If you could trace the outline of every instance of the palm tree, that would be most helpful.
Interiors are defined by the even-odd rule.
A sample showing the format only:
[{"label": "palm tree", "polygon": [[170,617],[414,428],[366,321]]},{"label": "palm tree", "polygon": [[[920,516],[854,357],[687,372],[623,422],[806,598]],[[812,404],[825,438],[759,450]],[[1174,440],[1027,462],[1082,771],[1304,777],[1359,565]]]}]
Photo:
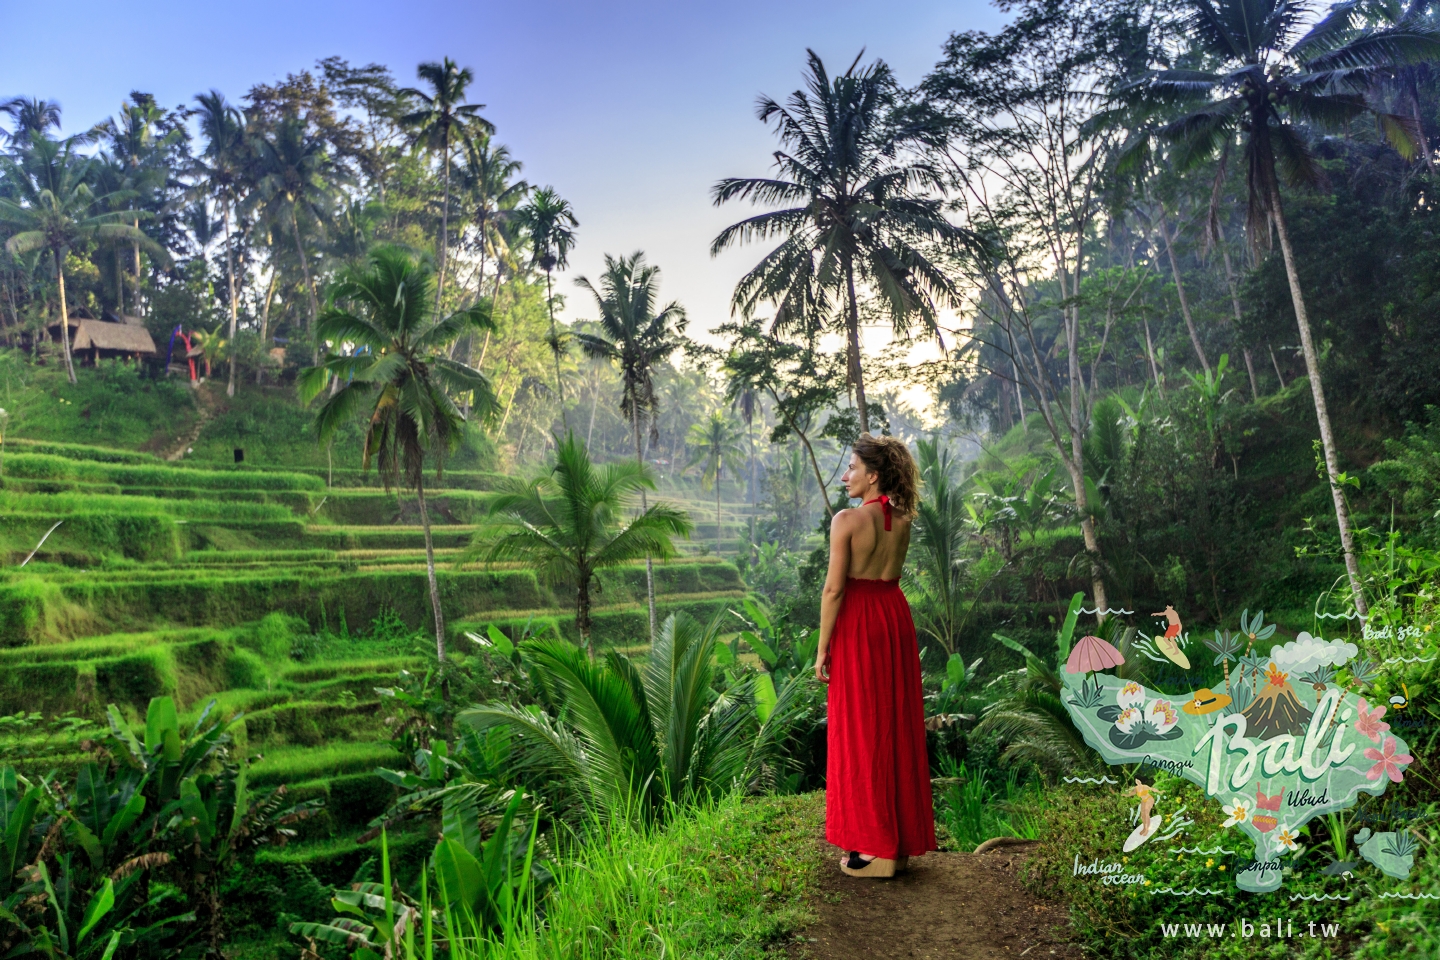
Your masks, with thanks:
[{"label": "palm tree", "polygon": [[[164,152],[179,141],[183,135],[180,130],[172,130],[157,139],[156,132],[164,117],[164,112],[149,94],[132,92],[128,101],[122,104],[118,119],[112,118],[94,128],[86,137],[103,137],[108,141],[110,157],[123,169],[122,192],[115,195],[123,199],[131,213],[131,222],[138,230],[141,216],[136,204],[150,201],[153,210],[170,178],[169,166],[164,161]],[[137,287],[134,307],[138,316],[142,311],[139,290],[141,275],[141,244],[132,242],[133,270]]]},{"label": "palm tree", "polygon": [[667,617],[642,665],[614,651],[602,663],[589,659],[582,650],[558,639],[527,642],[527,659],[566,708],[561,716],[495,702],[463,711],[457,719],[481,731],[497,727],[512,730],[517,761],[545,776],[545,782],[561,785],[604,821],[656,822],[673,806],[685,806],[751,781],[765,762],[784,762],[778,751],[802,701],[803,676],[798,675],[782,686],[774,707],[761,723],[754,705],[753,679],[749,676],[717,698],[713,693],[720,618],[703,627],[685,613]]},{"label": "palm tree", "polygon": [[563,425],[568,429],[560,367],[562,343],[556,331],[552,285],[552,272],[556,267],[563,268],[568,265],[568,253],[575,243],[573,228],[579,226],[569,203],[558,195],[551,186],[537,190],[528,204],[519,211],[519,221],[530,235],[533,261],[545,270],[547,281],[547,305],[550,321],[549,343],[554,359],[558,392]]},{"label": "palm tree", "polygon": [[692,526],[684,513],[662,504],[647,507],[627,522],[624,518],[632,498],[645,489],[654,489],[654,481],[643,464],[622,461],[597,467],[591,461],[586,446],[571,433],[558,445],[551,468],[533,481],[509,480],[490,505],[487,528],[478,533],[469,553],[490,563],[518,561],[532,568],[547,581],[576,585],[575,623],[583,645],[593,657],[591,597],[597,572],[652,556],[667,558],[675,554],[672,536],[688,536]]},{"label": "palm tree", "polygon": [[[475,243],[480,259],[476,284],[476,299],[483,296],[484,274],[487,259],[493,259],[495,266],[491,303],[494,312],[498,298],[503,262],[510,253],[508,225],[515,216],[515,208],[532,188],[526,181],[514,179],[522,169],[522,164],[512,158],[507,146],[492,144],[489,138],[481,138],[468,153],[466,166],[460,171],[462,192],[469,198],[476,235]],[[465,362],[471,363],[472,343],[468,337],[464,347]],[[486,347],[482,349],[482,361],[489,342],[487,333]]]},{"label": "palm tree", "polygon": [[[1312,392],[1342,547],[1356,612],[1368,614],[1319,365],[1280,192],[1280,175],[1293,185],[1317,185],[1324,177],[1296,124],[1341,126],[1373,110],[1363,95],[1364,87],[1401,65],[1440,58],[1440,35],[1418,22],[1406,21],[1390,27],[1353,27],[1348,18],[1327,18],[1305,35],[1298,35],[1313,13],[1308,0],[1189,0],[1188,33],[1197,49],[1215,69],[1167,69],[1150,71],[1120,89],[1116,96],[1139,112],[1168,118],[1160,134],[1180,146],[1176,165],[1182,170],[1222,154],[1239,138],[1247,172],[1248,207],[1247,230],[1252,247],[1268,244],[1271,224],[1278,236]],[[1403,155],[1413,156],[1416,146],[1409,118],[1380,113],[1381,126]]]},{"label": "palm tree", "polygon": [[15,122],[15,130],[8,136],[13,142],[28,143],[32,135],[46,136],[51,128],[59,130],[61,123],[61,107],[59,102],[16,96],[0,104],[0,113],[10,116]]},{"label": "palm tree", "polygon": [[937,438],[930,441],[920,440],[917,449],[922,481],[926,494],[917,507],[914,527],[916,589],[914,606],[916,617],[923,629],[935,638],[948,653],[956,652],[965,615],[964,573],[967,520],[966,504],[961,490],[953,484],[954,467],[949,453]]},{"label": "palm tree", "polygon": [[882,60],[858,70],[859,56],[845,73],[831,80],[819,56],[808,50],[807,92],[794,91],[785,107],[765,96],[757,104],[761,121],[775,121],[783,149],[774,154],[779,173],[776,178],[727,178],[712,189],[715,205],[738,199],[788,206],[748,218],[723,230],[711,244],[712,257],[737,242],[782,237],[784,241],[738,282],[731,304],[748,316],[760,302],[776,303],[775,327],[815,329],[829,320],[838,297],[847,341],[849,384],[854,393],[862,432],[870,430],[860,350],[857,284],[867,284],[886,309],[897,332],[908,331],[914,319],[938,338],[937,305],[954,303],[957,292],[953,281],[924,251],[928,245],[951,245],[969,236],[944,218],[941,200],[923,194],[941,188],[939,173],[927,164],[902,161],[897,152],[913,135],[893,130],[885,121],[896,100],[894,78]]},{"label": "palm tree", "polygon": [[715,490],[716,550],[718,557],[723,543],[721,520],[721,479],[725,465],[744,458],[739,446],[741,432],[721,410],[714,410],[708,418],[692,425],[686,437],[686,443],[693,451],[688,467],[703,463],[702,488]]},{"label": "palm tree", "polygon": [[397,95],[420,101],[420,108],[401,116],[400,123],[413,131],[415,142],[442,156],[444,198],[441,214],[441,230],[436,259],[439,266],[439,282],[435,290],[437,314],[446,279],[452,148],[457,141],[473,148],[473,131],[494,134],[494,126],[478,114],[485,105],[463,103],[467,88],[475,77],[469,68],[460,68],[447,56],[440,62],[421,62],[416,74],[431,87],[431,95],[414,88],[403,88]]},{"label": "palm tree", "polygon": [[166,261],[169,254],[137,228],[123,221],[132,218],[130,212],[115,210],[95,212],[108,198],[95,196],[87,182],[94,161],[75,155],[76,140],[55,141],[33,134],[30,149],[22,164],[0,155],[0,175],[18,195],[18,200],[0,198],[0,222],[15,231],[5,245],[9,253],[15,256],[46,249],[53,259],[57,283],[62,344],[69,382],[76,382],[70,346],[64,264],[67,251],[79,242],[93,239],[111,241],[128,240]]},{"label": "palm tree", "polygon": [[[236,202],[236,191],[242,174],[245,146],[245,119],[240,111],[227,103],[221,93],[212,89],[208,94],[197,95],[200,131],[207,141],[202,159],[196,160],[196,172],[201,176],[206,194],[219,200],[224,235],[230,320],[228,340],[233,343],[237,334],[238,312],[233,253],[230,235],[230,216]],[[227,396],[235,396],[235,360],[232,354],[229,365]]]},{"label": "palm tree", "polygon": [[324,361],[301,372],[298,383],[303,400],[309,404],[335,380],[345,384],[331,394],[317,413],[316,426],[321,444],[328,444],[339,428],[360,413],[368,414],[361,467],[366,470],[375,462],[387,490],[399,482],[416,493],[425,542],[427,575],[439,662],[445,663],[445,629],[435,570],[434,551],[422,477],[427,457],[432,459],[439,477],[445,454],[460,442],[466,420],[453,399],[457,394],[473,394],[472,409],[483,418],[492,418],[498,407],[489,380],[480,372],[449,358],[447,349],[468,330],[492,326],[488,308],[482,304],[441,319],[434,311],[432,294],[435,278],[429,266],[400,248],[376,247],[363,264],[342,269],[330,288],[328,307],[315,326],[317,340],[330,346]]},{"label": "palm tree", "polygon": [[1223,632],[1216,630],[1214,638],[1205,640],[1205,645],[1216,654],[1213,664],[1222,665],[1226,692],[1229,696],[1230,686],[1230,673],[1229,664],[1235,660],[1240,647],[1240,639],[1227,631]]},{"label": "palm tree", "polygon": [[272,136],[259,138],[255,143],[258,153],[258,179],[251,195],[254,201],[263,204],[271,220],[289,226],[301,268],[308,300],[310,332],[318,335],[316,325],[320,310],[315,286],[310,269],[310,261],[302,240],[299,220],[301,214],[319,228],[326,220],[333,191],[332,179],[336,177],[336,170],[322,139],[307,135],[304,120],[287,116],[276,128]]},{"label": "palm tree", "polygon": [[[622,391],[619,409],[631,426],[637,464],[645,463],[641,441],[642,425],[647,430],[650,443],[658,440],[655,422],[657,403],[653,374],[656,367],[682,346],[686,317],[683,306],[673,301],[657,311],[659,268],[645,263],[644,254],[638,251],[629,258],[605,256],[606,267],[598,289],[582,276],[575,282],[594,296],[599,314],[599,332],[575,334],[582,349],[592,358],[617,361],[621,368]],[[657,627],[653,579],[653,558],[646,557],[647,596],[652,643]],[[641,506],[646,509],[645,492],[641,489]]]},{"label": "palm tree", "polygon": [[496,261],[496,283],[499,278],[498,263],[510,246],[503,227],[512,219],[515,208],[532,188],[524,179],[515,179],[524,166],[514,159],[506,146],[494,144],[487,138],[482,138],[467,154],[467,164],[460,170],[461,190],[471,201],[471,216],[476,232],[476,247],[480,257],[476,291],[477,297],[483,294],[484,273],[487,257]]}]

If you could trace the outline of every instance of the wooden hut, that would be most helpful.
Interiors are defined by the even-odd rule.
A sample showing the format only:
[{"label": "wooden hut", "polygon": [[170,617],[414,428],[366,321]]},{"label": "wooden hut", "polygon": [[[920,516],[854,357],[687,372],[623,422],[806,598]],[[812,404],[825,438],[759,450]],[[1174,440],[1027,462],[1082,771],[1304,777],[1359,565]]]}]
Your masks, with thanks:
[{"label": "wooden hut", "polygon": [[[156,356],[158,352],[150,333],[139,318],[115,314],[107,310],[98,321],[82,309],[70,314],[69,321],[72,354],[81,358],[88,357],[93,363],[103,358],[122,358],[138,360]],[[51,335],[57,342],[60,338],[60,324],[58,320],[51,325]]]}]

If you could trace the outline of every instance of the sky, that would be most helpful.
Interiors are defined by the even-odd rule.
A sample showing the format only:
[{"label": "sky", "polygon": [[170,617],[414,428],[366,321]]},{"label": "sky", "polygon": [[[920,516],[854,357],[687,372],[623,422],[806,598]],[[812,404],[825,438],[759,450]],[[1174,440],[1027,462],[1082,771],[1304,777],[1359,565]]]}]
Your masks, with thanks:
[{"label": "sky", "polygon": [[578,241],[555,291],[569,295],[564,314],[573,319],[594,316],[593,302],[572,283],[575,276],[598,277],[605,255],[643,251],[662,271],[661,296],[685,305],[695,334],[726,321],[734,282],[769,249],[750,245],[711,259],[708,245],[720,229],[750,213],[748,205],[712,206],[708,189],[722,177],[766,175],[777,141],[755,115],[755,100],[762,93],[781,98],[801,86],[806,47],[814,48],[833,71],[843,70],[861,49],[888,62],[904,85],[915,84],[936,61],[950,32],[1000,27],[1001,15],[984,0],[730,0],[724,3],[511,2],[250,0],[244,4],[165,0],[66,3],[62,24],[49,4],[0,0],[8,40],[0,45],[0,97],[39,96],[61,102],[66,132],[77,132],[112,114],[132,88],[153,93],[163,106],[176,106],[213,87],[237,102],[253,84],[278,80],[331,55],[389,66],[401,83],[415,83],[415,64],[448,56],[476,73],[470,92],[534,185],[551,185],[572,203],[580,222]]}]

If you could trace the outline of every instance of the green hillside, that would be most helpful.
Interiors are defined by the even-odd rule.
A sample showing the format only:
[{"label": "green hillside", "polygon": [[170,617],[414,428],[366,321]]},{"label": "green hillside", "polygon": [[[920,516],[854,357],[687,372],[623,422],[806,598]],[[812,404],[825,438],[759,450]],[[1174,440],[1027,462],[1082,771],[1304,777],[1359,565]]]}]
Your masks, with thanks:
[{"label": "green hillside", "polygon": [[[373,770],[402,765],[386,722],[394,702],[376,689],[394,687],[404,671],[419,677],[434,663],[422,535],[412,499],[363,484],[359,471],[335,471],[337,486],[327,488],[322,467],[285,470],[195,458],[172,463],[146,453],[51,440],[6,439],[0,504],[0,715],[21,718],[0,730],[0,748],[24,774],[73,773],[89,756],[75,738],[39,732],[58,717],[99,724],[109,703],[138,723],[151,697],[173,696],[185,722],[193,722],[213,699],[223,715],[244,714],[234,729],[236,751],[252,761],[249,779],[258,786],[286,785],[292,800],[324,799],[323,813],[306,821],[296,843],[260,855],[266,870],[343,885],[379,844],[355,840],[397,795]],[[431,499],[440,586],[454,659],[463,665],[476,648],[464,635],[494,625],[511,633],[552,630],[573,638],[573,595],[566,586],[539,582],[531,571],[456,563],[483,514],[483,495],[495,475],[456,469]],[[685,556],[655,568],[660,615],[683,609],[704,620],[739,603],[746,590],[738,569],[693,541]],[[647,627],[644,567],[637,564],[602,574],[593,634],[598,643],[643,648]],[[427,834],[401,831],[390,838],[391,853],[400,863],[433,843]],[[727,527],[738,526],[737,511],[727,510]],[[739,530],[724,531],[733,548]]]}]

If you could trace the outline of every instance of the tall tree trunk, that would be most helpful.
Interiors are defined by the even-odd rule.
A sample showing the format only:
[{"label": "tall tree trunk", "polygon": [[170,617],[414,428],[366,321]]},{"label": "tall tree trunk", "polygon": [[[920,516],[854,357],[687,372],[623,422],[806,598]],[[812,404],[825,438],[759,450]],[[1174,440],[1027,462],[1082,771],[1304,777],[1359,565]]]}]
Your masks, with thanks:
[{"label": "tall tree trunk", "polygon": [[560,364],[561,347],[557,334],[553,306],[552,277],[551,270],[547,267],[546,271],[547,285],[547,307],[549,312],[550,326],[550,346],[553,356],[562,423],[564,430],[568,433],[568,419],[565,408],[565,399]]},{"label": "tall tree trunk", "polygon": [[[269,348],[268,321],[271,304],[279,273],[272,267],[271,276],[268,282],[264,301],[262,305],[260,339],[262,347],[267,353]],[[264,368],[263,361],[257,368],[256,375],[256,385],[262,384]]]},{"label": "tall tree trunk", "polygon": [[1163,399],[1163,388],[1158,368],[1150,329],[1148,323],[1148,319],[1142,316],[1147,352],[1147,357],[1154,381],[1159,395]]},{"label": "tall tree trunk", "polygon": [[[1235,325],[1237,332],[1242,321],[1242,311],[1238,293],[1238,286],[1226,244],[1223,229],[1217,218],[1216,224],[1217,238],[1221,251],[1232,308]],[[1241,346],[1252,392],[1252,400],[1258,401],[1258,383],[1254,368],[1252,353],[1248,346]]]},{"label": "tall tree trunk", "polygon": [[1159,219],[1159,227],[1165,242],[1167,256],[1177,290],[1183,317],[1194,349],[1207,376],[1211,375],[1211,368],[1194,324],[1185,289],[1173,250],[1172,240],[1163,210]]},{"label": "tall tree trunk", "polygon": [[[445,628],[435,568],[433,543],[427,505],[425,497],[422,472],[417,480],[416,491],[425,544],[427,579],[432,608],[435,632],[437,659],[443,665],[446,660],[446,651]],[[448,699],[448,685],[446,683],[444,696]]]},{"label": "tall tree trunk", "polygon": [[117,313],[122,316],[125,314],[125,281],[123,270],[122,254],[120,245],[116,244],[114,248],[114,255],[118,306]]},{"label": "tall tree trunk", "polygon": [[318,345],[314,343],[313,336],[315,324],[318,318],[319,305],[314,285],[311,276],[308,261],[301,240],[297,219],[293,204],[290,208],[290,218],[292,226],[292,230],[305,284],[310,312],[307,328],[307,334],[311,340],[312,354],[312,359],[318,357]]},{"label": "tall tree trunk", "polygon": [[848,366],[855,393],[856,404],[862,433],[869,433],[868,408],[864,388],[859,338],[858,305],[853,273],[853,261],[848,255],[845,260],[845,265],[848,299],[847,332]]},{"label": "tall tree trunk", "polygon": [[[646,558],[646,576],[647,598],[650,632],[650,639],[653,645],[657,632],[657,621],[653,574],[653,559],[647,551]],[[644,461],[640,436],[640,418],[638,410],[632,418],[632,431],[637,461],[643,469]],[[648,509],[648,503],[643,485],[640,490],[642,513]]]},{"label": "tall tree trunk", "polygon": [[591,574],[586,568],[579,571],[576,605],[576,624],[581,640],[581,645],[591,660],[596,659],[591,637],[592,625],[590,588]]},{"label": "tall tree trunk", "polygon": [[233,254],[231,248],[229,224],[229,208],[222,198],[222,220],[224,228],[226,251],[227,279],[230,313],[229,336],[229,348],[230,354],[227,396],[234,397],[236,384],[236,375],[235,340],[237,332],[238,313],[234,275]]},{"label": "tall tree trunk", "polygon": [[1272,361],[1272,365],[1277,375],[1280,387],[1283,391],[1286,385],[1276,357],[1271,346],[1267,342],[1267,350]]},{"label": "tall tree trunk", "polygon": [[1347,505],[1339,481],[1338,454],[1324,396],[1317,352],[1314,343],[1281,202],[1279,190],[1272,173],[1270,185],[1272,216],[1280,243],[1309,379],[1322,443],[1328,481],[1332,495],[1345,563],[1356,611],[1362,616],[1368,616],[1368,606],[1364,596]]},{"label": "tall tree trunk", "polygon": [[60,317],[62,336],[62,346],[69,382],[74,385],[77,381],[73,366],[71,351],[71,344],[68,332],[68,313],[63,265],[64,261],[64,250],[53,250],[56,266]]},{"label": "tall tree trunk", "polygon": [[715,484],[716,500],[716,534],[717,538],[716,555],[720,556],[723,544],[721,533],[721,476],[722,464],[717,461],[717,467]]},{"label": "tall tree trunk", "polygon": [[1022,427],[1027,427],[1025,408],[1021,383],[1018,372],[1018,366],[1012,355],[1012,362],[1013,386],[1018,408],[1019,417]]},{"label": "tall tree trunk", "polygon": [[[141,257],[139,243],[135,241],[132,245],[134,274],[136,283],[135,302],[135,316],[143,316],[142,300],[140,295],[141,279]],[[136,230],[140,229],[138,216],[132,224]]]},{"label": "tall tree trunk", "polygon": [[441,233],[437,254],[438,278],[435,301],[435,312],[438,317],[446,276],[448,245],[448,210],[450,195],[450,173],[449,126],[445,125],[443,132],[443,149],[444,155],[443,164],[444,196],[442,210]]},{"label": "tall tree trunk", "polygon": [[592,379],[592,405],[587,432],[587,439],[586,446],[588,451],[590,447],[593,439],[593,432],[598,406],[599,391],[598,386]]},{"label": "tall tree trunk", "polygon": [[[1093,594],[1097,612],[1097,620],[1103,622],[1107,615],[1108,605],[1103,573],[1104,567],[1093,516],[1089,512],[1084,476],[1084,458],[1083,443],[1088,414],[1081,394],[1083,388],[1079,363],[1078,338],[1078,305],[1072,304],[1068,309],[1067,329],[1071,451],[1067,468],[1070,472],[1084,543],[1089,559]],[[1074,290],[1078,292],[1079,266],[1077,261]]]}]

